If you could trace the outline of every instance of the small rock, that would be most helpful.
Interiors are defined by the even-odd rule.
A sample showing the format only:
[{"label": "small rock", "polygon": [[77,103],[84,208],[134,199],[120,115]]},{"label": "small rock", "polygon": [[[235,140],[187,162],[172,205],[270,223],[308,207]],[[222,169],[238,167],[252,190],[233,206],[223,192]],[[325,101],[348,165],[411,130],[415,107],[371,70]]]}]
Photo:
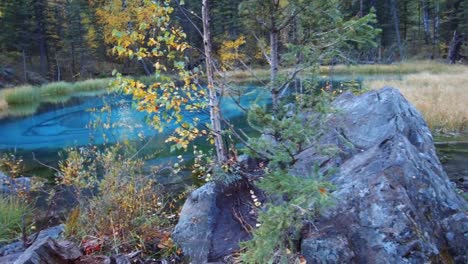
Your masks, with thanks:
[{"label": "small rock", "polygon": [[80,257],[82,253],[77,245],[69,241],[57,241],[51,238],[47,238],[45,239],[36,241],[33,245],[26,250],[13,264],[40,264],[47,263],[62,264],[71,263]]},{"label": "small rock", "polygon": [[0,194],[9,194],[16,193],[19,191],[26,192],[30,192],[31,188],[31,179],[27,177],[24,177],[12,178],[1,172],[0,173]]},{"label": "small rock", "polygon": [[[60,225],[52,227],[51,227],[41,231],[39,233],[37,236],[36,241],[46,239],[46,238],[59,239],[63,233],[65,229],[65,225]],[[18,241],[20,242],[16,242],[2,246],[0,248],[0,256],[5,256],[9,255],[23,252],[25,250],[23,241]],[[33,241],[37,234],[33,234],[28,237],[29,241]]]}]

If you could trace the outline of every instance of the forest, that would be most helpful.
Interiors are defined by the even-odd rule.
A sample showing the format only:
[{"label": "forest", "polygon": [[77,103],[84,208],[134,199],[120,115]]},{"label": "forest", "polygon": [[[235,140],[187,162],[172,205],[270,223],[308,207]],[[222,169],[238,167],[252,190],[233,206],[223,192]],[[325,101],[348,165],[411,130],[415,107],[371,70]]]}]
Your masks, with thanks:
[{"label": "forest", "polygon": [[[2,82],[4,86],[9,70],[13,71],[16,77],[15,82],[33,82],[38,80],[28,79],[28,74],[50,81],[73,81],[110,76],[114,67],[127,74],[149,74],[155,69],[144,60],[139,63],[117,59],[109,53],[112,44],[110,38],[113,27],[121,27],[125,21],[132,19],[129,13],[125,11],[125,1],[64,1],[2,0],[0,7],[0,30]],[[387,64],[408,59],[443,59],[453,63],[461,62],[467,57],[466,38],[468,30],[468,4],[466,0],[374,1],[365,1],[343,0],[333,4],[340,10],[340,19],[346,20],[355,17],[363,17],[371,12],[375,13],[377,19],[373,25],[382,31],[374,40],[378,45],[344,49],[331,61],[323,61],[322,64],[345,63]],[[244,59],[246,64],[261,67],[268,63],[261,54],[259,44],[266,45],[270,42],[267,30],[256,23],[247,22],[248,12],[240,0],[228,1],[214,1],[211,14],[214,51],[219,56],[228,48],[224,42],[237,40],[243,36],[245,41],[240,51],[247,56]],[[187,54],[191,66],[199,65],[203,59],[199,51],[202,47],[201,24],[200,16],[201,10],[199,1],[185,1],[182,8],[174,7],[173,19],[187,33],[187,41],[193,48]],[[305,12],[291,19],[280,33],[279,49],[285,49],[288,44],[300,44],[303,39],[300,20],[316,14]]]},{"label": "forest", "polygon": [[468,0],[73,0],[0,0],[0,263],[71,263],[75,264],[114,263],[228,263],[271,264],[342,263],[468,263],[468,24]]}]

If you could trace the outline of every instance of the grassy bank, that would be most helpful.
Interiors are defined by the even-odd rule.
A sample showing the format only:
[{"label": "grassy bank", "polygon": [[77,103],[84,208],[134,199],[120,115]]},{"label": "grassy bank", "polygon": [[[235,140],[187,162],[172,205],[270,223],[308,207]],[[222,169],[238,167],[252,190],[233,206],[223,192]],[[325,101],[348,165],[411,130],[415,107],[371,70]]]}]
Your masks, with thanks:
[{"label": "grassy bank", "polygon": [[365,82],[365,87],[376,89],[385,86],[390,86],[398,88],[404,95],[423,115],[431,130],[444,133],[449,132],[465,132],[468,128],[468,67],[464,66],[456,66],[454,71],[441,73],[427,72],[411,74],[400,80],[374,80]]},{"label": "grassy bank", "polygon": [[[320,68],[320,75],[330,75],[332,74],[337,75],[404,75],[425,72],[438,74],[443,73],[461,73],[466,70],[466,66],[456,65],[449,65],[441,62],[433,61],[410,61],[402,63],[385,65],[380,64],[376,65],[367,64],[365,65],[344,65],[322,66]],[[250,71],[243,71],[239,70],[229,71],[225,73],[225,77],[231,80],[239,82],[249,81],[257,79],[261,79],[264,80],[269,79],[270,73],[269,69],[265,68],[257,68]],[[306,70],[299,75],[305,77],[311,74],[311,71]],[[282,69],[279,73],[286,74],[293,69]]]},{"label": "grassy bank", "polygon": [[6,101],[3,97],[0,97],[0,118],[4,117],[7,113],[8,109],[8,105]]},{"label": "grassy bank", "polygon": [[20,116],[32,114],[36,111],[38,106],[42,103],[59,103],[68,101],[72,96],[84,93],[94,92],[107,89],[110,79],[91,79],[85,81],[73,83],[61,82],[55,82],[40,86],[31,86],[27,85],[4,89],[0,91],[0,118],[8,115],[15,116]]}]

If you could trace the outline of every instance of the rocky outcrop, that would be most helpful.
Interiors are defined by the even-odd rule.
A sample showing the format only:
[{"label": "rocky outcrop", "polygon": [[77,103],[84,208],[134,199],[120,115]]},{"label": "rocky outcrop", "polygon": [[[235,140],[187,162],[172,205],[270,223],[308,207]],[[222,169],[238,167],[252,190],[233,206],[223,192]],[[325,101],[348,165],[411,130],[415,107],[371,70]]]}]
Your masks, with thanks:
[{"label": "rocky outcrop", "polygon": [[339,112],[330,119],[330,130],[323,143],[337,145],[341,154],[337,157],[324,157],[318,151],[311,149],[299,155],[299,161],[295,168],[295,173],[300,176],[306,175],[310,168],[320,160],[322,167],[337,165],[340,171],[330,179],[337,191],[333,193],[335,204],[324,216],[315,223],[317,230],[310,231],[302,242],[302,253],[309,262],[316,263],[466,263],[468,248],[468,219],[466,213],[467,206],[465,201],[458,196],[442,167],[436,154],[431,134],[420,114],[404,98],[397,89],[386,88],[379,91],[373,91],[360,96],[349,94],[342,95],[333,104]]},{"label": "rocky outcrop", "polygon": [[[332,103],[337,111],[330,115],[325,135],[317,146],[312,146],[297,156],[297,162],[290,172],[300,177],[310,177],[313,168],[317,163],[323,171],[338,167],[338,171],[329,179],[336,187],[336,191],[331,193],[334,203],[321,218],[317,219],[312,230],[305,230],[301,245],[301,250],[308,263],[468,263],[468,219],[466,214],[467,202],[458,196],[442,167],[436,154],[431,133],[418,111],[396,89],[385,88],[356,96],[350,93],[343,94]],[[229,219],[234,224],[236,219],[250,214],[235,215],[220,211],[219,197],[226,197],[224,203],[238,199],[237,195],[227,195],[213,184],[209,184],[194,192],[186,202],[174,235],[175,240],[196,264],[222,260],[221,253],[211,258],[215,246],[227,245],[235,251],[238,241],[249,237],[236,235],[243,230],[237,225],[235,235],[228,233],[218,238],[214,236],[219,219]],[[331,156],[321,151],[322,146],[333,146],[338,154]],[[240,188],[236,193],[242,192]]]}]

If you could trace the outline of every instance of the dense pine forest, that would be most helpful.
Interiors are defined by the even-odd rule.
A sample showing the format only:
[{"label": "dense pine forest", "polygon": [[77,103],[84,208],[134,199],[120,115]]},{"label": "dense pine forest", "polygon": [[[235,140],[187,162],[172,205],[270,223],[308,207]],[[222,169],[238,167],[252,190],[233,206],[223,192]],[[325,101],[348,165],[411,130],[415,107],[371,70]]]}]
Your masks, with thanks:
[{"label": "dense pine forest", "polygon": [[[59,81],[63,80],[70,81],[109,76],[115,67],[127,74],[149,74],[154,70],[152,65],[144,61],[117,60],[111,53],[112,44],[110,37],[114,26],[122,26],[122,23],[131,23],[131,6],[126,6],[126,1],[80,0],[2,0],[0,4],[0,53],[1,84],[5,86],[8,81],[21,82]],[[399,0],[371,1],[343,0],[333,2],[341,14],[328,14],[332,19],[345,21],[354,17],[362,17],[374,11],[377,20],[373,26],[382,32],[375,38],[376,46],[356,45],[342,49],[333,60],[323,61],[322,64],[339,63],[392,63],[407,59],[442,59],[452,63],[462,62],[467,57],[468,7],[468,0],[423,0],[413,1]],[[218,57],[223,57],[223,51],[229,50],[229,41],[235,41],[242,37],[244,42],[239,52],[245,55],[244,62],[250,66],[261,66],[268,63],[262,54],[261,45],[271,45],[268,30],[253,19],[245,2],[240,0],[228,1],[221,0],[212,2],[211,20],[214,50]],[[194,48],[187,52],[190,67],[198,66],[203,59],[199,51],[203,48],[202,36],[199,34],[202,27],[200,1],[187,0],[172,4],[175,11],[170,15],[186,31],[188,43]],[[279,48],[284,49],[290,44],[300,45],[306,35],[311,33],[304,29],[308,16],[317,16],[312,11],[296,14],[290,14],[290,19],[279,32]],[[255,10],[257,18],[261,18],[267,10]],[[312,22],[312,27],[323,28],[318,22]],[[283,18],[278,17],[278,21],[286,18],[287,14],[282,14]]]}]

